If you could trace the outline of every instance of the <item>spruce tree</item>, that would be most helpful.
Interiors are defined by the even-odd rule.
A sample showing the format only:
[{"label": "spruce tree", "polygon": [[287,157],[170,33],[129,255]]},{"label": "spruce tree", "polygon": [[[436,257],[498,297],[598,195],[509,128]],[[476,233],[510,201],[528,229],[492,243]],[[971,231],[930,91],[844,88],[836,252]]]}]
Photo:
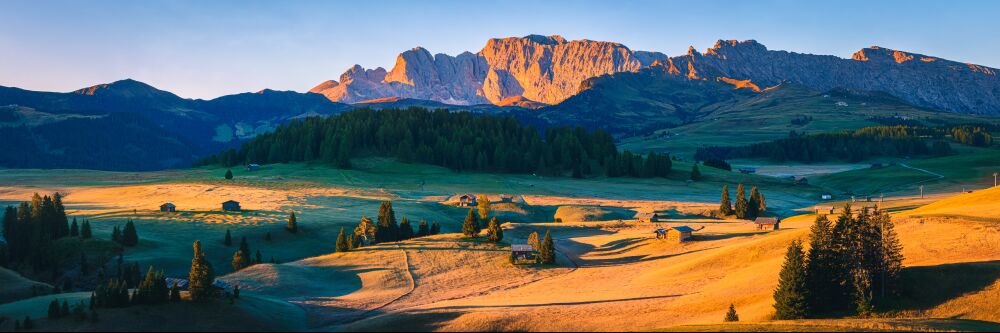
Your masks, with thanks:
[{"label": "spruce tree", "polygon": [[350,245],[344,230],[344,228],[341,228],[336,241],[336,252],[342,252],[340,253],[346,252],[350,250]]},{"label": "spruce tree", "polygon": [[536,251],[540,251],[541,249],[541,244],[538,233],[537,232],[534,232],[530,233],[527,239],[527,243],[532,246],[532,248]]},{"label": "spruce tree", "polygon": [[746,211],[746,218],[751,220],[756,218],[759,216],[760,200],[760,194],[757,187],[755,186],[751,188],[751,193],[747,204]]},{"label": "spruce tree", "polygon": [[719,211],[722,216],[728,216],[733,214],[733,209],[729,193],[728,185],[723,185],[720,203],[720,207]]},{"label": "spruce tree", "polygon": [[425,220],[421,219],[418,225],[418,230],[416,236],[419,237],[424,237],[430,235],[430,232],[429,227]]},{"label": "spruce tree", "polygon": [[831,304],[837,298],[836,294],[840,291],[836,286],[840,282],[835,279],[840,268],[837,262],[832,248],[833,244],[831,224],[825,215],[819,215],[810,229],[809,241],[810,245],[807,264],[807,288],[810,292],[809,297],[809,304],[812,314],[822,314],[832,311]]},{"label": "spruce tree", "polygon": [[93,237],[91,226],[89,220],[84,220],[82,224],[80,235],[82,239],[89,239]]},{"label": "spruce tree", "polygon": [[747,219],[748,208],[748,204],[743,184],[739,184],[737,188],[735,207],[734,211],[738,219]]},{"label": "spruce tree", "polygon": [[255,257],[253,263],[254,264],[259,264],[263,263],[262,256],[262,255],[259,249],[257,251],[256,249]]},{"label": "spruce tree", "polygon": [[724,322],[737,322],[739,321],[739,317],[735,309],[735,305],[731,303],[729,308],[724,319]]},{"label": "spruce tree", "polygon": [[189,277],[189,295],[193,301],[204,301],[210,299],[212,295],[212,284],[214,281],[214,274],[210,264],[206,259],[201,247],[200,241],[195,241],[193,247],[194,252]]},{"label": "spruce tree", "polygon": [[111,240],[116,243],[121,243],[121,232],[118,226],[114,226],[111,237]]},{"label": "spruce tree", "polygon": [[181,301],[180,288],[177,283],[174,283],[170,289],[170,293],[169,300],[172,302]]},{"label": "spruce tree", "polygon": [[702,179],[702,175],[698,167],[698,163],[694,163],[692,167],[692,168],[690,176],[690,180],[695,181],[701,180]]},{"label": "spruce tree", "polygon": [[553,239],[551,237],[551,233],[547,230],[544,238],[541,244],[541,248],[539,251],[539,263],[544,264],[555,264],[556,251],[555,251]]},{"label": "spruce tree", "polygon": [[137,245],[139,241],[136,228],[133,221],[129,219],[126,224],[121,234],[121,241],[122,245],[132,247]]},{"label": "spruce tree", "polygon": [[48,304],[47,317],[51,319],[56,319],[60,318],[60,306],[58,300],[54,299]]},{"label": "spruce tree", "polygon": [[477,237],[481,230],[478,220],[478,214],[473,210],[475,209],[470,209],[464,221],[462,231],[465,237],[469,238],[473,238]]},{"label": "spruce tree", "polygon": [[77,222],[77,219],[74,217],[71,224],[70,229],[70,236],[75,237],[79,236],[79,226]]},{"label": "spruce tree", "polygon": [[482,195],[477,203],[478,212],[480,220],[485,221],[487,220],[491,212],[491,203],[487,195]]},{"label": "spruce tree", "polygon": [[232,263],[233,271],[239,271],[245,268],[250,266],[250,260],[248,256],[241,250],[237,250],[234,254],[232,259]]},{"label": "spruce tree", "polygon": [[878,291],[881,298],[888,297],[898,292],[898,283],[902,269],[902,262],[904,258],[902,252],[902,246],[888,212],[880,211],[877,217],[882,234],[882,268],[884,272],[879,278],[882,289]]},{"label": "spruce tree", "polygon": [[405,217],[403,217],[399,225],[399,240],[407,240],[413,238],[415,233],[409,220]]},{"label": "spruce tree", "polygon": [[224,244],[227,248],[228,247],[232,246],[232,238],[231,233],[229,229],[227,229],[226,232],[224,239]]},{"label": "spruce tree", "polygon": [[390,201],[384,201],[380,206],[377,218],[377,230],[375,236],[375,241],[378,243],[399,241],[398,234],[398,225],[392,205]]},{"label": "spruce tree", "polygon": [[779,275],[779,283],[777,288],[774,293],[774,307],[776,312],[775,317],[776,320],[790,320],[806,318],[810,314],[808,301],[809,299],[809,293],[806,281],[806,268],[801,243],[796,240],[790,244],[786,253],[785,260]]},{"label": "spruce tree", "polygon": [[289,216],[286,228],[289,232],[296,233],[299,231],[299,226],[298,228],[296,215],[293,211]]},{"label": "spruce tree", "polygon": [[503,234],[503,230],[500,223],[495,216],[490,219],[487,230],[487,238],[489,242],[494,243],[498,243],[502,241],[504,236]]},{"label": "spruce tree", "polygon": [[243,255],[244,256],[249,259],[249,256],[251,253],[248,243],[247,239],[244,235],[243,237],[242,235],[239,247],[239,251],[241,251]]},{"label": "spruce tree", "polygon": [[226,173],[225,174],[224,178],[228,180],[232,180],[233,178],[233,174],[231,170],[232,169],[227,169]]},{"label": "spruce tree", "polygon": [[430,234],[432,235],[436,235],[440,234],[441,230],[441,225],[437,222],[435,221],[434,223],[433,221],[430,230]]}]

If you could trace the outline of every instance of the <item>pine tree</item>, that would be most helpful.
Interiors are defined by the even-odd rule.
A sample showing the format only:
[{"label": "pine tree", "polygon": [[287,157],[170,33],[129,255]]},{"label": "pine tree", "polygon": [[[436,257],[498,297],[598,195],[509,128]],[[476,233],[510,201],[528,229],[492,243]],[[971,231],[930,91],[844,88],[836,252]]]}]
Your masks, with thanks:
[{"label": "pine tree", "polygon": [[60,309],[60,305],[58,301],[59,300],[54,299],[49,303],[47,313],[47,317],[51,319],[57,319],[61,317]]},{"label": "pine tree", "polygon": [[880,277],[880,283],[883,288],[879,292],[881,298],[885,298],[899,291],[897,286],[902,269],[902,262],[904,259],[902,252],[902,245],[894,229],[894,225],[888,212],[880,211],[878,215],[878,223],[881,228],[882,236],[882,248],[883,262],[882,269],[884,273]]},{"label": "pine tree", "polygon": [[498,243],[502,241],[504,236],[502,226],[498,220],[495,216],[490,219],[487,230],[487,238],[489,242],[494,243]]},{"label": "pine tree", "polygon": [[478,222],[478,216],[474,210],[470,209],[464,221],[462,231],[465,236],[469,238],[473,238],[477,237],[481,230],[481,228]]},{"label": "pine tree", "polygon": [[92,232],[91,226],[89,220],[84,220],[82,224],[80,235],[82,239],[89,239],[93,237]]},{"label": "pine tree", "polygon": [[255,257],[253,263],[255,264],[259,264],[263,263],[262,256],[262,255],[259,249],[257,251],[256,249]]},{"label": "pine tree", "polygon": [[767,211],[767,207],[766,202],[764,196],[762,192],[758,192],[758,196],[757,196],[759,204],[758,209],[758,214],[762,215]]},{"label": "pine tree", "polygon": [[539,251],[539,263],[544,264],[555,264],[556,251],[555,251],[553,239],[551,237],[551,233],[547,230]]},{"label": "pine tree", "polygon": [[441,230],[441,225],[437,222],[436,221],[432,223],[430,230],[430,234],[432,235],[436,235],[440,234]]},{"label": "pine tree", "polygon": [[239,271],[250,266],[250,260],[248,256],[244,254],[242,250],[237,250],[234,254],[232,260],[232,266],[234,271]]},{"label": "pine tree", "polygon": [[180,288],[177,283],[174,283],[170,290],[170,294],[169,299],[172,302],[181,301]]},{"label": "pine tree", "polygon": [[735,309],[735,308],[734,304],[730,304],[729,310],[728,310],[724,319],[724,322],[737,322],[739,321],[739,317]]},{"label": "pine tree", "polygon": [[286,228],[289,232],[296,233],[300,230],[297,224],[297,220],[296,216],[294,212],[292,212],[289,217]]},{"label": "pine tree", "polygon": [[430,232],[429,227],[425,220],[421,219],[418,225],[418,230],[416,236],[419,237],[424,237],[430,235]]},{"label": "pine tree", "polygon": [[79,236],[79,226],[77,222],[77,219],[74,217],[71,224],[70,229],[70,236],[75,237]]},{"label": "pine tree", "polygon": [[136,228],[133,221],[129,219],[126,224],[121,234],[121,241],[122,245],[126,246],[133,247],[137,245],[139,241]]},{"label": "pine tree", "polygon": [[831,223],[824,214],[816,217],[815,222],[811,228],[809,237],[810,249],[808,253],[807,270],[807,288],[809,292],[809,305],[812,313],[819,314],[832,311],[831,305],[838,292],[836,285],[840,282],[835,280],[836,273],[840,268],[836,261],[835,254],[833,250]]},{"label": "pine tree", "polygon": [[746,211],[746,219],[754,219],[759,216],[760,200],[760,194],[758,189],[755,185],[751,190],[751,194],[747,203]]},{"label": "pine tree", "polygon": [[231,170],[232,169],[227,169],[227,170],[224,177],[228,180],[232,180],[233,178],[233,174]]},{"label": "pine tree", "polygon": [[781,271],[779,275],[779,283],[777,288],[774,293],[774,298],[775,302],[774,307],[776,311],[775,320],[790,320],[806,318],[810,314],[808,305],[809,295],[806,280],[806,268],[801,243],[796,240],[789,245]]},{"label": "pine tree", "polygon": [[747,219],[748,208],[748,204],[743,184],[739,184],[737,190],[735,207],[734,211],[738,219]]},{"label": "pine tree", "polygon": [[251,253],[249,245],[246,237],[242,235],[239,247],[239,251],[241,251],[243,255],[244,256],[248,258]]},{"label": "pine tree", "polygon": [[482,195],[477,203],[478,212],[480,220],[485,221],[487,220],[491,212],[491,203],[487,195]]},{"label": "pine tree", "polygon": [[336,241],[336,252],[346,252],[350,250],[350,245],[344,230],[344,228],[341,228]]},{"label": "pine tree", "polygon": [[690,180],[695,181],[701,180],[702,179],[702,175],[700,171],[697,163],[694,163],[692,167],[692,168],[690,176]]},{"label": "pine tree", "polygon": [[399,240],[407,240],[413,238],[415,233],[414,232],[411,224],[407,218],[403,217],[399,225]]},{"label": "pine tree", "polygon": [[730,199],[728,185],[723,185],[720,203],[720,207],[719,211],[722,216],[728,216],[733,214],[732,204]]},{"label": "pine tree", "polygon": [[212,284],[214,281],[214,274],[210,264],[206,259],[201,247],[200,241],[195,241],[193,247],[194,253],[192,261],[191,268],[189,275],[189,295],[193,301],[202,301],[210,299],[212,295]]},{"label": "pine tree", "polygon": [[376,243],[391,242],[399,240],[398,229],[398,225],[392,205],[391,201],[384,201],[380,206],[377,219],[375,239]]},{"label": "pine tree", "polygon": [[270,242],[272,240],[272,236],[270,232],[266,232],[264,238],[264,240]]},{"label": "pine tree", "polygon": [[112,241],[117,243],[121,243],[121,232],[118,226],[115,226],[113,229],[111,239]]},{"label": "pine tree", "polygon": [[232,246],[232,237],[229,229],[227,229],[226,232],[224,239],[224,244],[227,248],[228,247]]}]

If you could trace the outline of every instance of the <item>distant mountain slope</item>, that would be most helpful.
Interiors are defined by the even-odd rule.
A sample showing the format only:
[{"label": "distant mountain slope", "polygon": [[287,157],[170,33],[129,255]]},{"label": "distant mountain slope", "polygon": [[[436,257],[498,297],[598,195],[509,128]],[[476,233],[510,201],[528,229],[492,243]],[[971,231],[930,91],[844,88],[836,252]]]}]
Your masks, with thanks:
[{"label": "distant mountain slope", "polygon": [[561,37],[531,35],[527,37],[492,39],[477,53],[466,52],[454,57],[442,54],[434,55],[420,47],[399,54],[392,70],[380,68],[366,69],[356,65],[340,76],[340,81],[330,80],[317,85],[311,92],[322,94],[335,101],[348,103],[390,97],[432,100],[449,104],[508,104],[503,102],[515,96],[543,104],[557,104],[582,91],[579,86],[588,79],[608,74],[634,72],[657,63],[662,64],[670,75],[709,81],[723,80],[752,89],[758,89],[785,81],[797,83],[821,91],[837,88],[885,92],[915,105],[959,113],[1000,115],[1000,80],[997,69],[873,46],[856,52],[850,59],[828,56],[769,50],[755,41],[720,40],[703,54],[692,47],[687,54],[673,57],[654,52],[633,51],[618,43],[585,40],[567,41]]},{"label": "distant mountain slope", "polygon": [[88,168],[111,170],[142,170],[187,167],[194,158],[210,153],[268,131],[292,119],[313,115],[329,115],[349,109],[348,105],[332,102],[320,95],[270,90],[225,96],[210,100],[185,99],[137,81],[128,79],[94,86],[67,93],[39,92],[0,86],[0,131],[5,139],[0,157],[0,167]]}]

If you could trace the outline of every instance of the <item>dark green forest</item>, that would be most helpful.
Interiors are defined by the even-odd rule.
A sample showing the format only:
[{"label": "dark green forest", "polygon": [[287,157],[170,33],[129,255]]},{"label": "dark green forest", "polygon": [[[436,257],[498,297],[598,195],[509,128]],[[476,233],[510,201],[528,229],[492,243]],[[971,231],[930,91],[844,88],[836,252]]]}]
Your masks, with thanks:
[{"label": "dark green forest", "polygon": [[666,177],[673,166],[669,156],[652,153],[645,155],[618,151],[611,135],[602,130],[589,131],[579,127],[551,127],[541,131],[531,126],[524,126],[513,117],[500,115],[475,115],[468,113],[410,108],[406,109],[359,109],[327,117],[312,117],[295,121],[245,143],[238,149],[231,149],[198,161],[194,166],[219,165],[227,167],[250,163],[263,164],[297,162],[319,162],[346,169],[351,167],[350,158],[369,156],[394,157],[405,163],[426,163],[445,167],[458,171],[476,171],[582,177],[596,175],[642,177]]},{"label": "dark green forest", "polygon": [[877,126],[858,129],[815,134],[804,134],[793,131],[786,138],[743,146],[729,147],[718,146],[699,148],[694,159],[701,160],[740,158],[765,158],[776,162],[793,161],[810,163],[834,160],[856,162],[878,157],[941,156],[950,155],[952,151],[949,141],[973,146],[984,147],[992,145],[992,138],[987,127],[975,125],[940,127],[898,126]]}]

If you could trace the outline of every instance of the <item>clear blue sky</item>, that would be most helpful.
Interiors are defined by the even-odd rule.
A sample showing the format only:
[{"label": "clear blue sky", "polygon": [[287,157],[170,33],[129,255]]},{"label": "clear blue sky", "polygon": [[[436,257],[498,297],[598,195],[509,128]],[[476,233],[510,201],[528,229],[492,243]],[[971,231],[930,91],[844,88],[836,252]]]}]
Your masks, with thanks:
[{"label": "clear blue sky", "polygon": [[335,79],[351,65],[391,67],[398,52],[420,45],[435,53],[455,54],[468,50],[476,53],[489,38],[538,34],[558,34],[567,38],[619,41],[633,49],[659,51],[674,56],[685,52],[690,44],[703,51],[718,39],[755,39],[773,49],[848,57],[859,48],[876,45],[1000,68],[1000,1],[810,1],[506,1],[473,3],[466,1],[85,1],[0,0],[0,85],[36,90],[65,91],[130,77],[189,98],[208,98],[265,88],[304,91],[324,80]]}]

